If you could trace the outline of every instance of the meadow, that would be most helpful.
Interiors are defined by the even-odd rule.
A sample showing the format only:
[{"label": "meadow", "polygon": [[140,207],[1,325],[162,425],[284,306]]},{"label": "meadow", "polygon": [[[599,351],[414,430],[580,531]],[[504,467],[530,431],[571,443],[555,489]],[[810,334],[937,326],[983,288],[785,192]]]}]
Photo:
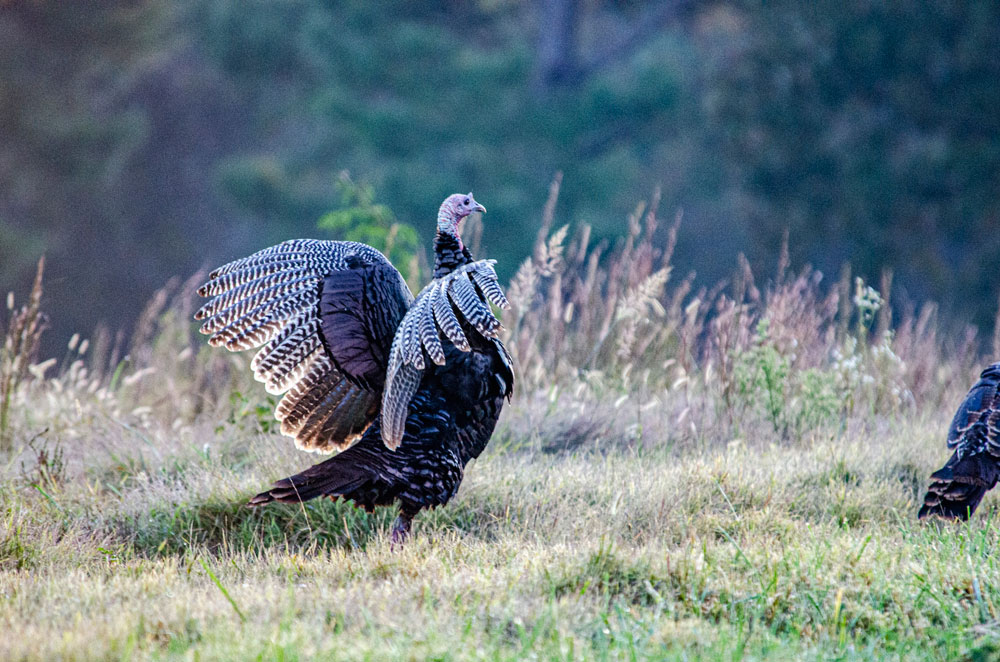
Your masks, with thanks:
[{"label": "meadow", "polygon": [[150,303],[130,339],[105,333],[71,340],[64,357],[40,361],[31,352],[44,321],[43,278],[30,296],[8,297],[0,369],[0,660],[330,660],[758,660],[1000,659],[1000,582],[996,500],[991,494],[967,525],[915,520],[928,475],[945,461],[944,430],[961,398],[988,361],[976,330],[939,318],[933,305],[890,308],[891,274],[873,287],[845,272],[832,280],[782,259],[772,274],[754,275],[743,259],[729,281],[704,291],[670,270],[677,220],[659,229],[669,240],[657,249],[657,218],[640,204],[614,246],[591,243],[586,226],[571,232],[553,225],[555,187],[532,255],[520,266],[507,291],[514,306],[503,319],[520,381],[487,452],[468,467],[459,495],[445,508],[420,514],[406,546],[389,546],[390,510],[369,514],[329,500],[248,510],[244,502],[263,487],[316,461],[275,431],[270,401],[248,373],[249,357],[206,347],[191,320],[202,273],[167,285]]}]

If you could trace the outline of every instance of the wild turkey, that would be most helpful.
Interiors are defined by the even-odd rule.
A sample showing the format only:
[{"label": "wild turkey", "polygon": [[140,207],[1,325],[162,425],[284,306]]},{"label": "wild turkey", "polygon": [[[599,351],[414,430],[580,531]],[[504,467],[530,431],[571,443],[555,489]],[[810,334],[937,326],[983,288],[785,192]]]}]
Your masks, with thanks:
[{"label": "wild turkey", "polygon": [[998,437],[1000,421],[1000,363],[994,363],[983,371],[954,416],[948,433],[947,446],[955,451],[944,467],[931,475],[933,480],[924,498],[924,503],[918,514],[919,518],[934,515],[948,519],[967,519],[977,507],[985,493],[995,485],[1000,475],[1000,441]]},{"label": "wild turkey", "polygon": [[287,241],[216,269],[198,293],[213,299],[198,311],[195,319],[206,319],[200,331],[211,336],[208,343],[235,351],[263,346],[251,361],[254,374],[270,394],[284,394],[275,411],[283,434],[293,437],[300,449],[341,453],[283,481],[250,500],[249,505],[258,506],[272,501],[295,502],[322,496],[347,499],[368,510],[399,501],[401,510],[391,533],[394,543],[406,538],[413,518],[421,509],[445,504],[456,492],[468,462],[481,454],[494,430],[504,399],[512,394],[513,376],[510,357],[497,335],[501,327],[488,304],[509,307],[490,260],[474,261],[459,237],[460,224],[471,212],[486,210],[469,195],[451,194],[439,208],[435,245],[434,279],[414,299],[401,275],[379,251],[362,243],[304,239]]}]

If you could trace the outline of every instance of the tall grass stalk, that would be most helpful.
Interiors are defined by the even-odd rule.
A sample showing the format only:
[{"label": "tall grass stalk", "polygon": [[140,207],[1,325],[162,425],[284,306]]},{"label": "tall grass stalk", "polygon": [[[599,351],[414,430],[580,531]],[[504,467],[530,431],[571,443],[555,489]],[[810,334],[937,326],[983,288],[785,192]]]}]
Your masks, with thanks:
[{"label": "tall grass stalk", "polygon": [[792,272],[786,238],[774,278],[760,284],[742,255],[731,281],[695,290],[693,275],[677,278],[671,261],[682,219],[679,212],[672,223],[662,228],[657,215],[659,192],[627,216],[624,235],[615,241],[592,242],[588,225],[572,229],[556,220],[560,178],[553,181],[532,255],[520,265],[508,289],[513,308],[504,316],[505,340],[516,360],[521,388],[528,392],[571,393],[573,398],[643,398],[676,407],[677,423],[703,439],[763,434],[756,421],[766,422],[773,435],[796,436],[815,428],[843,429],[853,414],[897,415],[929,400],[939,404],[968,380],[968,370],[977,360],[976,330],[950,323],[943,330],[932,303],[917,309],[906,305],[894,326],[888,301],[892,272],[882,274],[880,292],[846,270],[839,281],[827,285],[822,274],[808,267]]},{"label": "tall grass stalk", "polygon": [[3,342],[0,352],[0,450],[10,450],[12,443],[12,435],[10,427],[10,407],[15,393],[28,375],[30,365],[37,355],[41,336],[45,329],[45,317],[41,311],[41,303],[43,292],[43,280],[45,260],[43,255],[38,261],[35,278],[26,304],[15,311],[14,292],[8,294],[6,305],[8,319],[5,326],[1,327]]}]

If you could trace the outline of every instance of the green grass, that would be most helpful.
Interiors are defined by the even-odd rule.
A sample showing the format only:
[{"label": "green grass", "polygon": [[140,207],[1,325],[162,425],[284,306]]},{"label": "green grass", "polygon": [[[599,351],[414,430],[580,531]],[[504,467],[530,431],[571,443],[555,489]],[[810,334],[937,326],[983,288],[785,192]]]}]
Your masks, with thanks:
[{"label": "green grass", "polygon": [[[916,522],[914,514],[925,476],[944,456],[940,434],[947,412],[840,433],[818,433],[793,442],[758,440],[716,445],[648,439],[641,444],[593,443],[556,453],[540,438],[490,452],[470,466],[461,492],[449,506],[418,517],[413,539],[400,550],[386,542],[392,512],[366,514],[346,504],[326,501],[251,510],[242,505],[257,488],[314,460],[277,437],[224,428],[205,451],[203,445],[170,438],[167,430],[146,430],[158,450],[155,454],[126,430],[117,440],[80,439],[64,444],[67,467],[41,490],[28,461],[0,489],[0,659],[443,659],[721,659],[996,659],[1000,644],[997,509],[990,498],[967,526]],[[533,414],[531,405],[514,403],[497,437],[502,440]],[[121,463],[131,443],[133,463]]]},{"label": "green grass", "polygon": [[947,458],[943,431],[983,362],[974,333],[946,333],[929,305],[893,324],[881,294],[846,276],[827,292],[813,271],[790,277],[783,261],[775,281],[760,291],[746,266],[731,289],[692,293],[689,280],[666,289],[675,225],[662,252],[639,222],[641,208],[629,222],[629,236],[601,263],[583,236],[544,233],[508,289],[515,309],[503,321],[520,380],[487,452],[468,467],[460,492],[446,507],[419,514],[411,541],[395,550],[388,542],[393,510],[365,513],[343,502],[245,508],[254,493],[318,460],[271,431],[270,404],[247,373],[248,357],[195,346],[190,323],[196,274],[172,301],[165,291],[154,297],[126,357],[72,343],[62,364],[41,363],[10,392],[9,449],[0,451],[0,660],[105,659],[192,660],[886,660],[1000,660],[1000,510],[991,494],[967,525],[915,520],[928,475]]}]

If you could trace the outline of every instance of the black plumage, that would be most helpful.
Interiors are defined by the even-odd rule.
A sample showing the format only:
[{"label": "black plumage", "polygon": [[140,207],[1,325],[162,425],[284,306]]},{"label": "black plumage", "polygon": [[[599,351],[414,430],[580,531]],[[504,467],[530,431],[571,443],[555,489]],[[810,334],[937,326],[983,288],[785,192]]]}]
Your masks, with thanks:
[{"label": "black plumage", "polygon": [[471,254],[461,241],[457,234],[439,231],[434,240],[435,262],[434,279],[448,275],[458,267],[473,261]]},{"label": "black plumage", "polygon": [[956,413],[949,429],[947,446],[955,451],[944,467],[931,475],[932,482],[924,498],[924,502],[918,514],[919,518],[934,515],[948,519],[967,519],[975,510],[986,492],[995,486],[1000,475],[1000,441],[998,437],[1000,421],[1000,363],[995,363],[982,372],[979,380],[971,389]]},{"label": "black plumage", "polygon": [[459,224],[471,211],[486,211],[469,195],[452,195],[441,205],[436,239],[434,280],[414,299],[398,271],[374,248],[352,242],[292,240],[217,269],[199,293],[214,298],[196,314],[213,345],[222,344],[232,350],[263,346],[253,361],[254,374],[273,393],[286,392],[275,412],[282,430],[306,450],[341,451],[326,461],[281,481],[249,501],[253,507],[273,501],[302,501],[320,496],[348,499],[366,509],[400,503],[400,515],[393,530],[394,541],[407,536],[412,518],[423,508],[443,505],[457,492],[466,464],[482,452],[495,428],[505,398],[511,397],[514,379],[510,358],[497,336],[500,326],[488,304],[507,306],[490,261],[474,261],[459,237]]},{"label": "black plumage", "polygon": [[377,418],[356,444],[301,473],[279,481],[269,490],[254,497],[249,504],[260,505],[273,501],[296,502],[320,496],[343,497],[370,511],[375,507],[400,502],[400,515],[393,532],[397,540],[408,532],[412,518],[423,508],[431,508],[447,503],[458,489],[468,462],[480,455],[492,434],[506,396],[510,395],[513,376],[502,351],[481,347],[467,353],[448,344],[445,366],[433,366],[425,375],[410,403],[402,443],[393,451],[386,449],[381,436],[381,423]]}]

